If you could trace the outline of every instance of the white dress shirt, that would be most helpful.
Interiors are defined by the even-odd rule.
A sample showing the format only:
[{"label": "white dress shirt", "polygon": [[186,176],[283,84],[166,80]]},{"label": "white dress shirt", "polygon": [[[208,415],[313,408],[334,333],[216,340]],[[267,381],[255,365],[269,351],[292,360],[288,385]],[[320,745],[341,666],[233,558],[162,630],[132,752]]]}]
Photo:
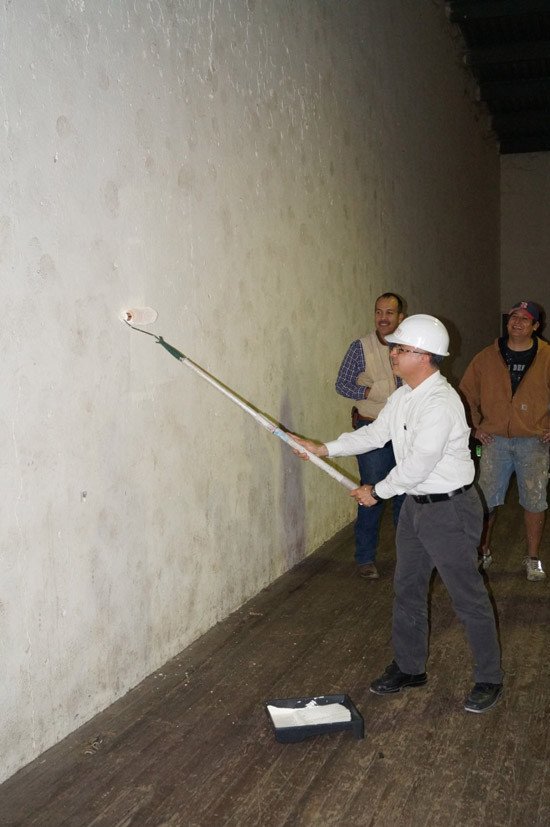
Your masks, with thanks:
[{"label": "white dress shirt", "polygon": [[330,457],[357,455],[382,446],[391,439],[397,464],[383,481],[376,483],[376,493],[384,499],[403,493],[419,495],[424,494],[447,493],[473,482],[475,471],[469,448],[470,429],[467,424],[463,405],[458,394],[438,371],[413,389],[405,384],[391,395],[374,423],[342,435],[336,440],[325,443]]}]

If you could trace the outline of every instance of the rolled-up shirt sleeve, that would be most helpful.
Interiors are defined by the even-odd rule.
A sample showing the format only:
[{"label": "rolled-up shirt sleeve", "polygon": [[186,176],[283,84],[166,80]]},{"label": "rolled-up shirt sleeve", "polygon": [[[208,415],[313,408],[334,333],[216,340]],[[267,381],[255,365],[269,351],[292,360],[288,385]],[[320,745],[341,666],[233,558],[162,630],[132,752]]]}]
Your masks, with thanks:
[{"label": "rolled-up shirt sleeve", "polygon": [[335,385],[336,392],[344,397],[356,400],[360,400],[365,398],[365,387],[355,384],[359,374],[365,371],[365,361],[363,348],[360,340],[356,339],[350,346],[341,364]]}]

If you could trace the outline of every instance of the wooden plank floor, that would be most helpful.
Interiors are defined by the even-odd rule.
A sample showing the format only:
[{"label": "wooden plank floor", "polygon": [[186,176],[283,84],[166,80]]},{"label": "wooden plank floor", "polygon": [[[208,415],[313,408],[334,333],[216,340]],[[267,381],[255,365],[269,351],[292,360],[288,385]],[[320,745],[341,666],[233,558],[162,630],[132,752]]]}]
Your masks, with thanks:
[{"label": "wooden plank floor", "polygon": [[[365,583],[354,576],[352,531],[350,527],[199,640],[120,701],[0,786],[0,824],[4,827],[230,827],[298,825],[321,827],[477,827],[547,827],[550,823],[550,680],[549,583],[528,583],[520,567],[523,551],[523,525],[514,491],[497,522],[493,544],[495,561],[489,573],[489,586],[498,610],[506,690],[500,704],[484,716],[465,713],[461,704],[471,685],[471,662],[464,636],[439,579],[434,578],[431,602],[432,630],[428,685],[386,699],[372,695],[367,686],[391,659],[390,627],[393,561],[393,530],[388,508],[383,521],[380,563],[383,579]],[[359,740],[349,733],[318,737],[297,744],[279,745],[270,729],[263,705],[266,699],[328,694],[348,693],[365,718],[365,739]],[[542,553],[550,570],[547,528]]]}]

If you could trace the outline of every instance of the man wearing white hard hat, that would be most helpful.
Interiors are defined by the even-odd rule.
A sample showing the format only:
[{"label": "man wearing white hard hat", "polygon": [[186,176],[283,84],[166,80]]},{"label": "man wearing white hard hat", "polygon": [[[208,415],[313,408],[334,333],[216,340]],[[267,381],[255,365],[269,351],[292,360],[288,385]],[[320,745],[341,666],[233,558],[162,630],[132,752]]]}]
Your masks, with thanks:
[{"label": "man wearing white hard hat", "polygon": [[395,375],[402,379],[403,385],[393,393],[373,424],[367,428],[343,434],[336,440],[322,444],[295,438],[309,451],[320,457],[350,456],[378,448],[391,439],[397,464],[385,478],[374,486],[362,485],[350,493],[365,508],[399,494],[406,494],[397,529],[392,632],[394,660],[369,688],[376,695],[394,694],[408,687],[419,687],[427,682],[426,665],[428,654],[428,588],[435,567],[450,594],[456,614],[464,625],[474,661],[474,686],[464,702],[465,711],[481,713],[493,707],[501,695],[503,675],[494,614],[482,577],[478,570],[477,548],[483,520],[483,507],[473,483],[475,470],[469,447],[470,431],[460,397],[439,372],[438,364],[448,353],[449,338],[445,326],[434,316],[419,314],[405,319],[394,332],[386,337],[391,349],[391,361]]}]

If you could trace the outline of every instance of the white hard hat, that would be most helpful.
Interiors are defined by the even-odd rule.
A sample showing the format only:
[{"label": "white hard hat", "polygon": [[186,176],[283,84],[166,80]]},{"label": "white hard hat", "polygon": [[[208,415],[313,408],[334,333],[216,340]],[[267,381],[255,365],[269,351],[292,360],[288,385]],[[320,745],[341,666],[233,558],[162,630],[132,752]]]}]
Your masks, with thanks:
[{"label": "white hard hat", "polygon": [[448,356],[449,336],[445,326],[435,317],[425,314],[417,314],[404,319],[393,333],[385,336],[385,340],[389,343],[406,345],[426,351],[430,353],[442,356]]}]

